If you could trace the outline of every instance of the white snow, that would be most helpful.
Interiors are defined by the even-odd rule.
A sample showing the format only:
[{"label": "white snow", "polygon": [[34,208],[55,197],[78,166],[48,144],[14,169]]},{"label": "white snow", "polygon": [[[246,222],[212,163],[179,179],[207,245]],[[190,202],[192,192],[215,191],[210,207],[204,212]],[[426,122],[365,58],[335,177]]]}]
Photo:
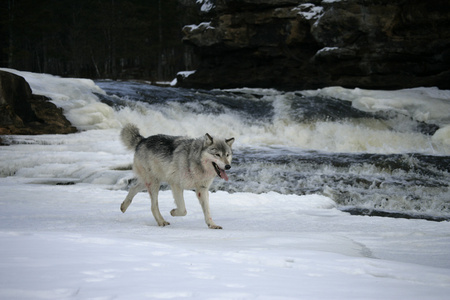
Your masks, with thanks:
[{"label": "white snow", "polygon": [[[133,157],[119,142],[119,124],[130,121],[145,124],[151,117],[156,128],[147,128],[148,133],[165,129],[170,134],[198,134],[208,123],[212,130],[240,134],[239,143],[270,145],[271,141],[300,134],[299,128],[276,115],[274,127],[247,129],[244,121],[229,115],[209,117],[190,116],[174,107],[171,119],[160,112],[152,112],[138,106],[135,110],[110,111],[92,95],[92,91],[103,92],[90,80],[66,79],[48,75],[18,72],[26,76],[34,92],[54,96],[54,102],[64,107],[80,127],[89,129],[78,134],[3,137],[15,143],[0,148],[0,299],[300,299],[447,299],[450,292],[450,222],[444,222],[355,216],[339,211],[332,199],[318,195],[283,195],[271,192],[261,194],[216,192],[210,195],[212,217],[224,230],[211,230],[205,225],[202,212],[194,193],[185,191],[188,214],[184,217],[171,217],[169,212],[174,206],[170,190],[160,192],[160,207],[163,215],[172,225],[162,228],[157,226],[150,212],[150,201],[147,193],[139,193],[126,213],[122,214],[118,208],[127,194],[123,189],[133,175],[128,169]],[[411,92],[444,109],[448,100],[446,91],[422,88]],[[365,91],[333,88],[318,91],[354,101]],[[291,95],[269,90],[278,115],[282,115],[286,108],[283,101]],[[315,133],[324,137],[328,135],[325,123],[316,125]],[[393,98],[407,108],[407,101],[401,100],[406,92],[393,93]],[[383,103],[383,93],[373,92],[371,97]],[[427,118],[438,118],[440,112],[432,110]],[[390,141],[385,131],[379,130],[386,143]],[[444,139],[449,130],[440,132]],[[348,132],[358,133],[348,125]],[[99,114],[97,121],[89,116]],[[83,101],[79,108],[73,104]],[[177,120],[177,126],[169,124]],[[177,132],[181,128],[187,132]],[[421,104],[420,109],[428,108]]]},{"label": "white snow", "polygon": [[339,49],[338,47],[325,47],[317,51],[316,55],[320,53],[325,52],[333,51]]},{"label": "white snow", "polygon": [[170,191],[160,192],[160,209],[171,225],[163,228],[157,226],[150,212],[150,201],[146,193],[139,193],[127,212],[123,215],[118,208],[127,192],[109,190],[100,185],[82,184],[64,186],[37,183],[18,177],[0,178],[0,241],[2,246],[0,250],[0,299],[7,299],[271,299],[446,299],[450,290],[450,223],[368,217],[357,217],[338,211],[331,200],[319,195],[297,196],[284,196],[273,192],[259,195],[242,193],[230,194],[221,191],[210,195],[213,218],[224,230],[209,230],[204,223],[202,212],[193,192],[184,192],[189,215],[179,218],[170,217],[169,211],[174,207]]},{"label": "white snow", "polygon": [[193,31],[199,29],[203,30],[210,29],[215,29],[215,27],[211,26],[211,22],[203,22],[197,25],[196,24],[186,25],[182,28],[184,29],[185,28],[191,30],[189,31]]},{"label": "white snow", "polygon": [[201,6],[200,10],[203,12],[209,12],[213,7],[214,9],[214,4],[209,0],[197,0],[196,2],[197,4],[201,4]]},{"label": "white snow", "polygon": [[314,4],[310,3],[304,3],[306,4],[301,4],[298,6],[292,9],[292,11],[296,11],[299,15],[303,16],[306,20],[317,20],[316,23],[324,13],[323,7],[319,6],[315,6]]},{"label": "white snow", "polygon": [[[182,71],[177,73],[177,75],[181,75],[183,79],[188,77],[196,72],[196,70],[192,70],[190,71]],[[175,78],[170,82],[170,86],[176,86],[177,82],[177,78]]]}]

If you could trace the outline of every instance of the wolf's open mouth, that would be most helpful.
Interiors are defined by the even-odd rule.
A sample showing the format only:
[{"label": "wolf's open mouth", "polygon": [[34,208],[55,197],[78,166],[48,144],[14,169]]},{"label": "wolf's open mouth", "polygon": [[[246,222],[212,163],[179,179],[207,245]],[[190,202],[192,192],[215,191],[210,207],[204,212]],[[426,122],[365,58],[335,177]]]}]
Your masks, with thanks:
[{"label": "wolf's open mouth", "polygon": [[213,167],[214,167],[217,174],[217,175],[226,181],[228,181],[228,177],[226,173],[223,169],[219,168],[219,167],[216,163],[212,162]]}]

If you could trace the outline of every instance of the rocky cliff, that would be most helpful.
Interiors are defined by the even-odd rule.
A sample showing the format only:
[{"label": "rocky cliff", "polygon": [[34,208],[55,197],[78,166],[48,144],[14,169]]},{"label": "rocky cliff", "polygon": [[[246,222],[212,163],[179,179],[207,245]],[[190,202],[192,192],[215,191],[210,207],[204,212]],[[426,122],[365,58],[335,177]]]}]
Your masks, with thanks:
[{"label": "rocky cliff", "polygon": [[202,5],[205,22],[198,25],[190,25],[183,28],[184,42],[193,46],[202,61],[196,72],[182,81],[180,85],[186,87],[217,88],[246,87],[267,87],[285,89],[312,89],[327,86],[338,86],[377,89],[392,89],[423,86],[437,86],[444,89],[450,89],[450,0],[424,1],[420,0],[210,0],[196,1]]},{"label": "rocky cliff", "polygon": [[0,71],[0,135],[5,134],[60,134],[73,133],[77,131],[64,116],[62,110],[52,103],[46,97],[32,94],[31,88],[23,77],[8,72]]}]

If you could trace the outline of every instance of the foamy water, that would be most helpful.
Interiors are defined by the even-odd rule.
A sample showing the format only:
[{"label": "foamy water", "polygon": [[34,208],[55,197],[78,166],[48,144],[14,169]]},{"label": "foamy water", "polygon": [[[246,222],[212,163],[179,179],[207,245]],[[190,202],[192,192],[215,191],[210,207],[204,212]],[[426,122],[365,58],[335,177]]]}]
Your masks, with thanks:
[{"label": "foamy water", "polygon": [[[159,88],[137,83],[104,81],[96,83],[86,79],[59,78],[51,75],[30,73],[4,69],[24,76],[30,84],[34,93],[49,96],[56,105],[63,108],[68,119],[80,130],[103,129],[118,129],[126,123],[131,122],[136,123],[145,134],[164,133],[178,135],[201,136],[208,129],[212,134],[236,137],[240,146],[280,146],[297,147],[301,149],[334,152],[358,152],[390,154],[395,153],[421,153],[443,155],[450,155],[450,91],[445,91],[434,88],[421,88],[396,91],[376,91],[333,87],[312,91],[286,92],[264,89],[240,89],[221,91],[196,91],[171,88]],[[386,119],[371,116],[346,118],[345,111],[340,120],[312,119],[298,107],[293,108],[296,102],[307,97],[335,99],[351,102],[351,107],[362,112],[397,114]],[[424,134],[413,129],[420,122],[439,125],[439,129],[431,135]],[[108,90],[110,100],[119,102],[115,108],[99,101],[99,96],[107,96],[104,90]],[[151,100],[152,94],[160,98],[156,101]],[[234,107],[226,104],[233,101]],[[304,113],[303,120],[298,120]]]}]

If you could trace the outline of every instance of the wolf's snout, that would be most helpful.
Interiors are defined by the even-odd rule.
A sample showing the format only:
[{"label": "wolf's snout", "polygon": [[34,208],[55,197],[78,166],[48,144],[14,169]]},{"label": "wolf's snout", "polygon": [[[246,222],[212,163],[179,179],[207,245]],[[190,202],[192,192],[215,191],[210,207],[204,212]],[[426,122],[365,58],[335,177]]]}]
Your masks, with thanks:
[{"label": "wolf's snout", "polygon": [[229,165],[225,165],[225,169],[228,170],[232,167]]}]

